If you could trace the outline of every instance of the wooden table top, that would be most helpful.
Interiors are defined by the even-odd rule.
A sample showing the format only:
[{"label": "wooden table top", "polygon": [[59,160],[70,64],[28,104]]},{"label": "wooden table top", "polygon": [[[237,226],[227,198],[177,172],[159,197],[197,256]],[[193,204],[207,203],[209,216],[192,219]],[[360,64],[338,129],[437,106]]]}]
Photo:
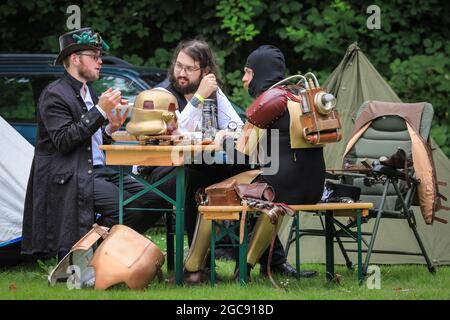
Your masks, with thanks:
[{"label": "wooden table top", "polygon": [[[367,202],[356,202],[354,203],[320,203],[316,204],[294,205],[288,205],[293,209],[297,211],[306,211],[329,210],[337,210],[360,209],[373,209],[373,203]],[[225,212],[234,211],[238,211],[242,210],[242,206],[199,206],[199,211],[206,212],[218,212],[222,211]],[[249,211],[258,211],[258,209],[254,208],[248,208]]]},{"label": "wooden table top", "polygon": [[[355,216],[355,210],[360,209],[362,218],[368,216],[368,210],[373,208],[373,203],[367,202],[358,202],[354,203],[323,203],[299,205],[288,205],[296,211],[333,211],[335,216],[348,216],[352,217]],[[239,214],[242,210],[244,206],[203,206],[198,206],[198,211],[202,214],[206,220],[239,220]],[[247,210],[251,212],[259,211],[259,209],[249,207]]]},{"label": "wooden table top", "polygon": [[125,144],[115,143],[117,144],[105,145],[101,145],[99,146],[101,150],[110,151],[134,151],[151,152],[155,152],[162,151],[160,152],[183,151],[218,151],[222,149],[220,147],[213,144],[205,145],[186,145],[164,146],[157,146],[147,145],[143,146],[138,144]]},{"label": "wooden table top", "polygon": [[192,159],[200,158],[208,152],[220,151],[222,148],[214,144],[204,145],[188,145],[160,146],[144,145],[125,143],[116,143],[111,145],[99,145],[100,149],[105,151],[107,165],[123,165],[127,166],[131,165],[152,166],[181,166],[185,164],[192,163]]}]

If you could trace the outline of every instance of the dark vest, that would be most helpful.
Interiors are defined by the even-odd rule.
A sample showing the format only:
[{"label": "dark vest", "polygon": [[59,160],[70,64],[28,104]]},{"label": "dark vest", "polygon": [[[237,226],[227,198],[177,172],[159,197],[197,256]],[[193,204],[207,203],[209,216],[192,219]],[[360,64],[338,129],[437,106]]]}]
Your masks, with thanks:
[{"label": "dark vest", "polygon": [[166,79],[166,80],[155,86],[157,87],[161,87],[167,90],[173,94],[176,98],[178,103],[180,113],[181,112],[182,112],[187,104],[187,101],[185,97],[175,89],[168,79]]},{"label": "dark vest", "polygon": [[[176,98],[178,103],[180,113],[181,112],[182,112],[187,104],[188,101],[186,99],[183,94],[179,93],[173,86],[168,79],[167,79],[162,82],[156,85],[156,87],[161,87],[167,90],[173,94]],[[217,107],[217,96],[215,92],[208,98],[214,99]]]}]

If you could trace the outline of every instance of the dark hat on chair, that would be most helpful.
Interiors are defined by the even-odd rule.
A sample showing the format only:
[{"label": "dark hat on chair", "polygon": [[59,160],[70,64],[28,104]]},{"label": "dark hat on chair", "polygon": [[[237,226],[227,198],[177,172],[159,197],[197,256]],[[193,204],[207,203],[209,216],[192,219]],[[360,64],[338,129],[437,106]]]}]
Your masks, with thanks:
[{"label": "dark hat on chair", "polygon": [[328,197],[325,202],[350,202],[349,199],[352,202],[356,202],[360,200],[361,188],[357,186],[345,184],[330,182],[332,181],[325,181],[325,187],[328,191]]},{"label": "dark hat on chair", "polygon": [[96,50],[109,51],[109,46],[102,39],[99,33],[95,32],[89,27],[83,28],[71,31],[64,34],[59,37],[60,52],[58,56],[55,61],[55,64],[61,64],[63,59],[73,53],[85,50]]}]

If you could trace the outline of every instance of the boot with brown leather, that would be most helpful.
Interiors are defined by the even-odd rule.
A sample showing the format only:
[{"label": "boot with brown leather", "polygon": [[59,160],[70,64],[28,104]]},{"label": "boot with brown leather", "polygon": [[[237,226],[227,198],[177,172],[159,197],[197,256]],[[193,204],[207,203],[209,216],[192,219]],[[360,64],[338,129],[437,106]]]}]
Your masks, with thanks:
[{"label": "boot with brown leather", "polygon": [[[313,277],[317,275],[317,272],[312,270],[307,270],[301,271],[299,272],[287,262],[285,262],[285,263],[273,266],[271,266],[272,273],[275,274],[279,274],[290,277],[299,278],[309,278]],[[268,275],[267,266],[263,265],[261,265],[260,274],[267,277]]]}]

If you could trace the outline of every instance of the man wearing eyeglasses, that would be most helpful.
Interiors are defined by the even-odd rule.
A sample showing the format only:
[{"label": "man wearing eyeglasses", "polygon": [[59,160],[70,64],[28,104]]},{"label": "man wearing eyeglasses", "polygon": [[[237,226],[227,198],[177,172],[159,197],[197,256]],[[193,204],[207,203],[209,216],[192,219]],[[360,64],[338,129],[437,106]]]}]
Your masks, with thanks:
[{"label": "man wearing eyeglasses", "polygon": [[171,65],[168,71],[169,84],[165,87],[176,96],[179,104],[179,111],[177,115],[179,128],[186,131],[194,131],[199,122],[201,124],[202,112],[202,106],[204,99],[208,98],[215,99],[218,110],[218,130],[227,129],[229,124],[233,122],[239,125],[243,124],[241,120],[228,99],[224,94],[219,87],[221,83],[220,78],[220,73],[214,53],[204,40],[192,40],[182,41],[175,50]]},{"label": "man wearing eyeglasses", "polygon": [[[225,129],[232,125],[243,125],[242,121],[228,99],[220,88],[220,74],[215,55],[209,46],[205,41],[195,39],[180,42],[174,52],[171,64],[168,70],[168,79],[159,85],[172,93],[177,98],[179,109],[176,111],[179,131],[192,132],[201,127],[203,101],[208,98],[214,99],[217,107],[217,121],[219,133],[215,136],[223,138]],[[197,218],[197,208],[195,200],[196,189],[211,185],[233,175],[241,170],[238,166],[231,166],[212,164],[196,164],[187,166],[186,183],[185,224],[189,245],[191,245],[195,230]],[[152,183],[160,179],[171,171],[171,167],[148,167],[143,170],[144,175],[148,181]],[[159,187],[164,193],[175,195],[175,183],[173,179]]]},{"label": "man wearing eyeglasses", "polygon": [[[97,97],[92,89],[91,82],[99,79],[102,62],[101,53],[109,48],[99,35],[90,28],[82,28],[62,35],[59,39],[60,51],[55,63],[64,65],[65,73],[60,79],[48,85],[42,92],[38,102],[37,125],[35,152],[26,194],[23,225],[22,254],[57,254],[60,259],[67,253],[76,242],[90,230],[95,222],[102,226],[111,227],[118,222],[118,173],[112,169],[105,166],[105,153],[99,149],[99,145],[111,142],[111,134],[120,128],[128,114],[112,111],[121,102],[121,92],[117,89],[110,88]],[[160,214],[149,214],[145,212],[135,211],[124,215],[124,223],[142,234],[154,222],[160,218]],[[133,179],[126,177],[124,181],[124,197],[127,198],[143,189],[142,185]],[[141,207],[158,206],[161,200],[152,193],[148,193],[142,198],[134,201],[133,206]],[[96,222],[96,213],[101,215]]]}]

